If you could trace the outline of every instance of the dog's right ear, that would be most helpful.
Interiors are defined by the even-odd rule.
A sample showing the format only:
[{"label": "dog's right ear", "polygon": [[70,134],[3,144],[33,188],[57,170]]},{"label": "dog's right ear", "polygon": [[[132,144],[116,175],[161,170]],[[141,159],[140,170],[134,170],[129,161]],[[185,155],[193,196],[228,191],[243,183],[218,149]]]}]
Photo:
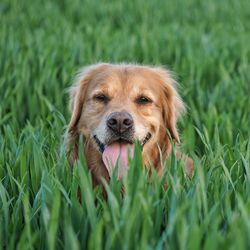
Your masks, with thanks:
[{"label": "dog's right ear", "polygon": [[75,131],[76,133],[78,122],[81,116],[82,110],[83,105],[88,85],[91,80],[91,78],[89,74],[85,73],[85,71],[82,72],[84,73],[79,74],[76,78],[74,85],[70,88],[70,105],[71,117],[70,121],[68,125],[68,133],[70,133],[74,134]]},{"label": "dog's right ear", "polygon": [[68,155],[68,159],[69,159],[71,165],[73,166],[74,161],[78,158],[78,146],[79,134],[77,126],[81,116],[84,101],[86,93],[89,83],[91,80],[90,74],[86,70],[82,70],[76,77],[73,85],[69,90],[70,98],[69,107],[71,114],[71,118],[69,123],[68,126],[65,139],[65,144]]}]

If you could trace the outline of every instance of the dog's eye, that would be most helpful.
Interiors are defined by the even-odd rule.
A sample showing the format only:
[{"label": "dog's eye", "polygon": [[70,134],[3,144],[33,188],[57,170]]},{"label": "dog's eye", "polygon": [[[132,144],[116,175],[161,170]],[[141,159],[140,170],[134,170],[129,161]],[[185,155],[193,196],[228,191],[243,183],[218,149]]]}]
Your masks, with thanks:
[{"label": "dog's eye", "polygon": [[102,94],[98,94],[100,95],[97,95],[93,98],[96,100],[100,102],[102,102],[106,103],[110,100],[109,99],[106,95]]},{"label": "dog's eye", "polygon": [[139,104],[143,105],[144,104],[152,103],[152,100],[150,98],[143,96],[139,96],[141,97],[137,98],[136,102]]}]

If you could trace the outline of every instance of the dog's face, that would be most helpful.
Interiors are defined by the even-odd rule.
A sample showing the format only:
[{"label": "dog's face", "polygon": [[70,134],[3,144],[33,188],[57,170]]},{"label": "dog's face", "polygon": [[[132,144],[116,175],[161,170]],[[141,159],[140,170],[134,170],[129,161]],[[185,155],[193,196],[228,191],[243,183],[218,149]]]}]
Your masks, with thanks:
[{"label": "dog's face", "polygon": [[[123,169],[127,169],[127,162],[128,156],[133,157],[133,144],[137,139],[142,146],[144,159],[152,164],[156,161],[152,158],[155,150],[162,149],[169,150],[169,135],[178,142],[179,138],[176,126],[176,122],[180,112],[183,110],[183,104],[174,87],[174,82],[167,71],[160,68],[156,68],[132,65],[122,65],[98,64],[86,69],[82,75],[80,75],[76,85],[72,90],[72,115],[69,127],[69,133],[82,134],[93,146],[100,156],[110,175],[118,158],[120,159],[120,164],[124,166]],[[121,170],[118,175],[121,176]]]}]

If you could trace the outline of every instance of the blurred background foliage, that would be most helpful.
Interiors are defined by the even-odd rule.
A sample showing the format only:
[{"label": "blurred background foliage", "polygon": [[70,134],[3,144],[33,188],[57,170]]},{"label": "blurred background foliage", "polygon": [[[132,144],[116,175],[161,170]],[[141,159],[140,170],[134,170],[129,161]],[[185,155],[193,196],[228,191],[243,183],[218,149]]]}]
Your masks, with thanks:
[{"label": "blurred background foliage", "polygon": [[[250,192],[249,147],[250,109],[250,0],[205,1],[191,0],[108,1],[86,0],[67,0],[39,1],[1,0],[0,5],[0,245],[2,249],[63,248],[69,249],[88,248],[161,249],[167,247],[171,249],[250,249]],[[83,159],[79,162],[75,174],[71,175],[65,156],[59,158],[59,151],[69,116],[67,90],[75,74],[81,67],[101,61],[110,62],[132,62],[166,66],[174,72],[180,85],[179,91],[188,106],[188,113],[179,123],[183,150],[195,158],[196,170],[193,180],[186,180],[181,163],[172,160],[166,178],[173,186],[165,193],[158,181],[155,189],[145,178],[145,173],[137,173],[138,179],[131,178],[131,186],[127,185],[127,195],[124,200],[119,197],[120,184],[106,185],[110,197],[108,201],[104,200],[99,189],[92,190],[89,176]],[[84,190],[83,203],[79,204],[75,194],[79,184]],[[140,166],[139,157],[134,164]],[[136,174],[135,166],[130,172]]]}]

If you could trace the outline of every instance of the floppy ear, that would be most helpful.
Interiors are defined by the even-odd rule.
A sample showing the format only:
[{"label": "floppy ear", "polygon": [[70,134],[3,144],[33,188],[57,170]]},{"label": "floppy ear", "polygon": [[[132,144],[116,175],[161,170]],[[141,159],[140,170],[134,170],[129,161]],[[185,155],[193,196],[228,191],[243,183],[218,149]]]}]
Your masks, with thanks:
[{"label": "floppy ear", "polygon": [[91,80],[91,77],[83,71],[83,73],[79,74],[76,79],[75,83],[70,89],[70,105],[71,117],[70,121],[68,125],[68,133],[73,133],[77,129],[77,125],[79,120],[81,116],[82,109],[88,85]]},{"label": "floppy ear", "polygon": [[70,92],[70,101],[69,106],[71,114],[71,118],[67,129],[65,141],[66,145],[66,148],[69,155],[67,155],[72,166],[74,162],[78,157],[78,145],[79,135],[77,126],[81,116],[84,101],[87,88],[91,79],[90,75],[87,70],[83,70],[76,76],[75,81],[73,85],[70,89],[69,94]]},{"label": "floppy ear", "polygon": [[172,138],[173,139],[177,141],[178,143],[180,142],[179,135],[177,128],[177,123],[178,119],[180,116],[185,110],[185,106],[183,102],[176,89],[177,84],[171,75],[170,72],[164,69],[161,68],[157,70],[162,80],[161,79],[162,93],[162,105],[163,103],[162,110],[162,114],[165,127],[169,132]]}]

